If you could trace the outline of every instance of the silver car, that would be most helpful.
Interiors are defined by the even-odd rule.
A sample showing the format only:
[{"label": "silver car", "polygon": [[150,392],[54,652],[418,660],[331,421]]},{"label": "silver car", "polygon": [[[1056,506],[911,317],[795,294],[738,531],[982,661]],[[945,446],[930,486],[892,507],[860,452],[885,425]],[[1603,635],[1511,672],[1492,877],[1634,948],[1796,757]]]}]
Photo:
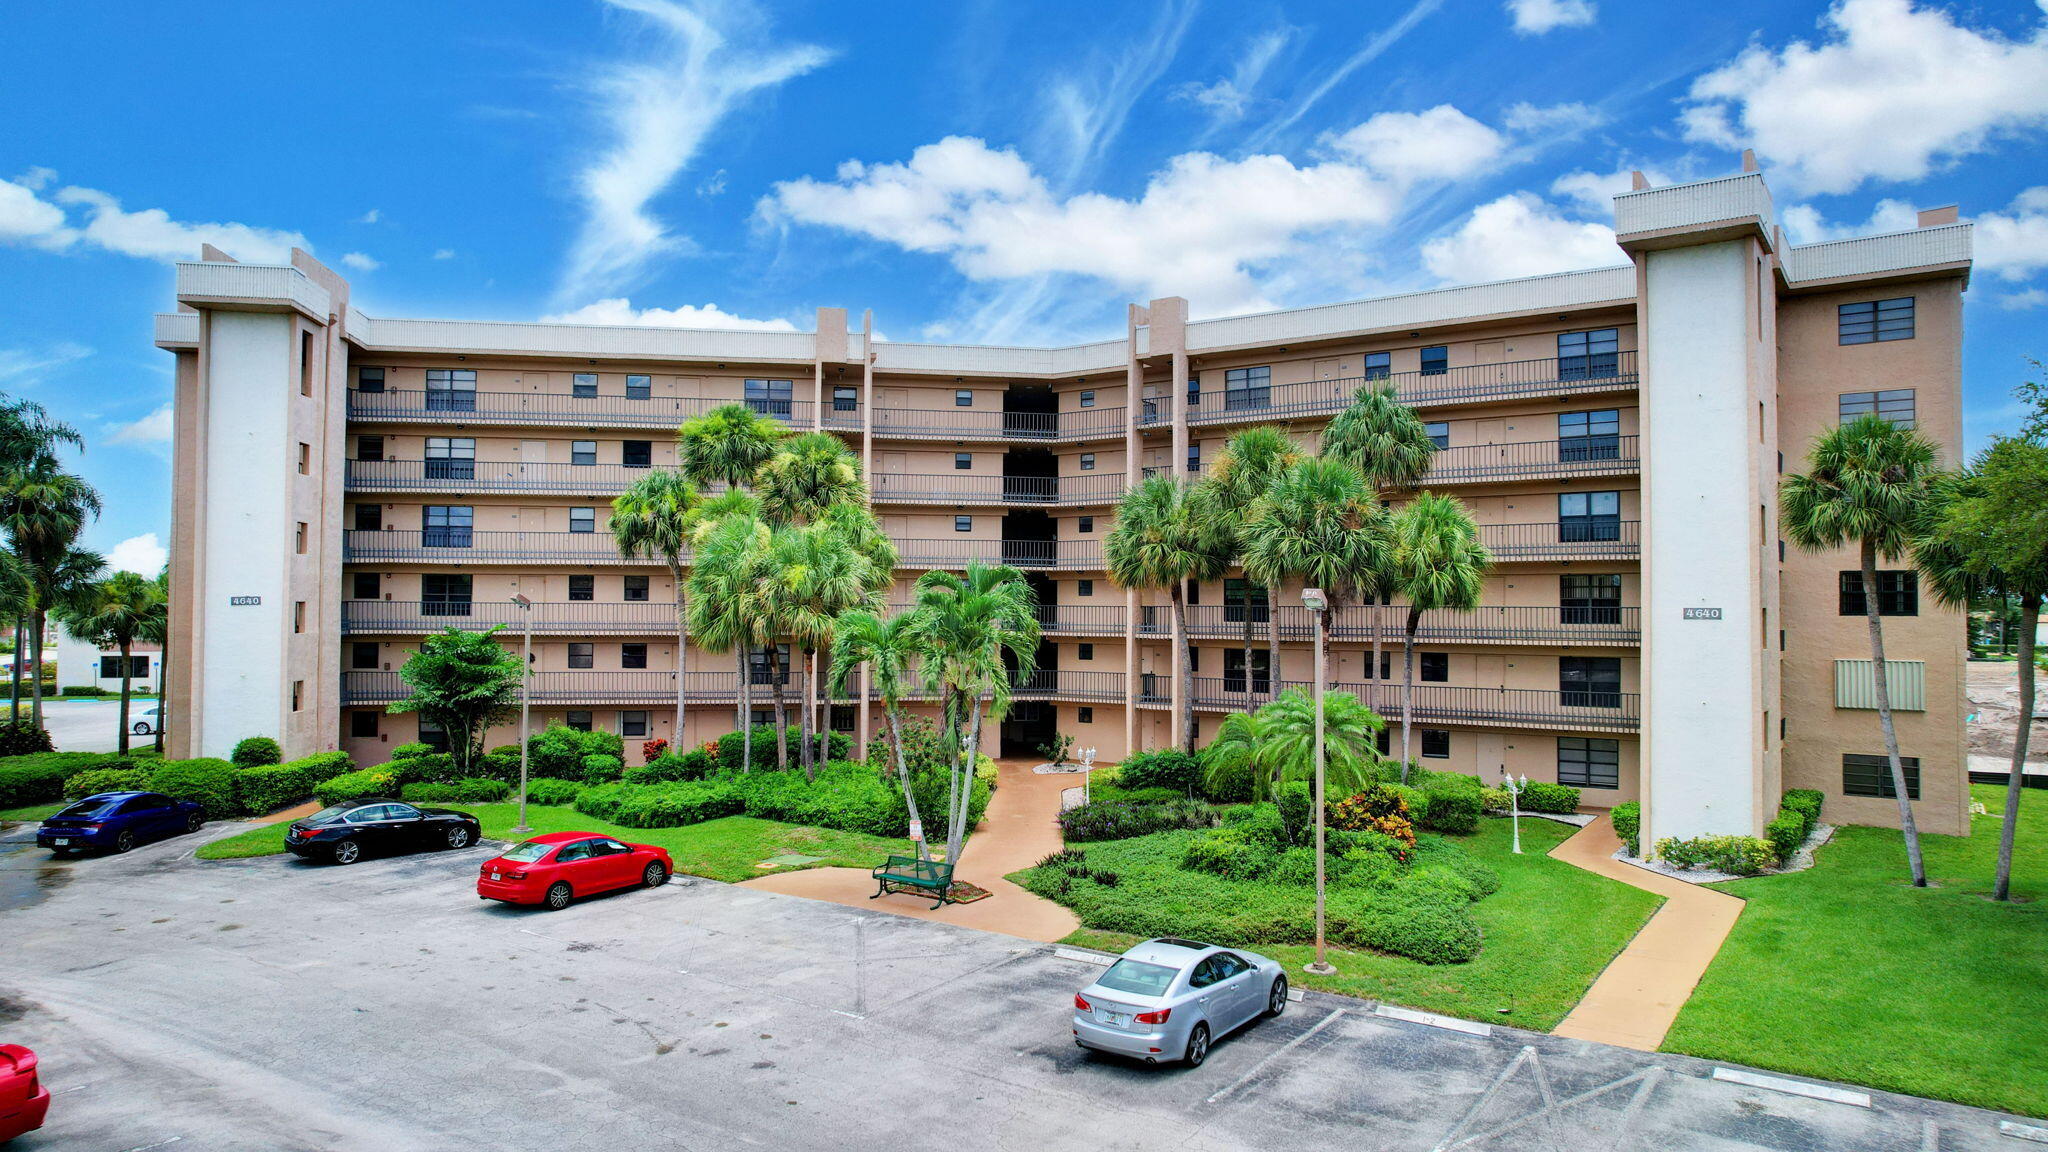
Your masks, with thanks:
[{"label": "silver car", "polygon": [[1083,1047],[1142,1059],[1149,1063],[1182,1059],[1192,1066],[1202,1065],[1215,1039],[1262,1016],[1279,1016],[1286,1007],[1289,985],[1278,961],[1248,952],[1182,939],[1161,937],[1135,945],[1075,997],[1072,1025],[1075,1042]]}]

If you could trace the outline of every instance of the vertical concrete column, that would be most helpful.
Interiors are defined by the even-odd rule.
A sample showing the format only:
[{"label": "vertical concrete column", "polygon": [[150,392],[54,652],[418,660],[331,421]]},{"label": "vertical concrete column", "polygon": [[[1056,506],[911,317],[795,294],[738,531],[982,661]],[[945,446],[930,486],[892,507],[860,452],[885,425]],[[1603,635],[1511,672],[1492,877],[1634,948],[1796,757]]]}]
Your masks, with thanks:
[{"label": "vertical concrete column", "polygon": [[[1190,440],[1189,413],[1186,397],[1189,365],[1185,342],[1187,303],[1180,297],[1155,299],[1148,310],[1152,318],[1148,351],[1154,356],[1167,355],[1170,366],[1171,457],[1166,474],[1187,481],[1187,451]],[[1171,628],[1170,670],[1172,679],[1168,747],[1178,747],[1183,738],[1180,720],[1183,708],[1192,708],[1192,702],[1186,698],[1186,637],[1177,614]],[[1184,601],[1188,592],[1185,582],[1179,591]]]},{"label": "vertical concrete column", "polygon": [[[862,376],[862,476],[872,486],[873,464],[873,370],[874,362],[872,309],[863,312],[861,348]],[[863,664],[859,681],[860,705],[857,711],[860,751],[862,755],[871,737],[871,669]],[[870,487],[867,502],[872,508],[872,491]]]},{"label": "vertical concrete column", "polygon": [[[1144,371],[1138,352],[1138,329],[1149,323],[1149,310],[1134,304],[1127,308],[1126,420],[1126,489],[1138,482],[1141,475],[1140,458],[1142,439],[1139,428]],[[1137,639],[1139,606],[1136,589],[1125,589],[1125,726],[1127,755],[1144,749],[1139,733],[1137,704],[1141,682],[1139,668]]]}]

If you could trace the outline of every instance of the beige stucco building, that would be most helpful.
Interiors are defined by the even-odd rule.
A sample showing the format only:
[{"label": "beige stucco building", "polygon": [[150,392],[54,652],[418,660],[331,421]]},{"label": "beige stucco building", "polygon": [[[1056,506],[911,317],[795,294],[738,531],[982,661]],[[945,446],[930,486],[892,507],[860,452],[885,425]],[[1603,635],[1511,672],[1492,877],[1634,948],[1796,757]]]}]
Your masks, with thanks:
[{"label": "beige stucco building", "polygon": [[[645,470],[673,464],[675,427],[716,404],[743,401],[792,425],[841,433],[864,459],[879,517],[902,551],[895,603],[921,570],[1003,559],[1026,571],[1040,593],[1044,647],[992,749],[1028,752],[1058,729],[1107,760],[1168,743],[1178,650],[1163,596],[1117,589],[1102,570],[1102,543],[1124,488],[1148,472],[1196,475],[1237,429],[1275,423],[1307,442],[1362,384],[1387,382],[1430,423],[1441,449],[1425,486],[1465,500],[1496,560],[1480,611],[1424,617],[1414,712],[1424,763],[1498,779],[1503,770],[1580,785],[1592,805],[1643,799],[1649,838],[1761,830],[1784,787],[1821,788],[1836,819],[1895,821],[1884,776],[1853,555],[1801,555],[1779,541],[1774,489],[1816,434],[1848,415],[1872,410],[1915,423],[1953,463],[1960,448],[1961,295],[1969,273],[1970,231],[1950,209],[1927,212],[1914,232],[1787,247],[1761,174],[1743,174],[1616,197],[1621,266],[1200,322],[1173,297],[1129,308],[1123,338],[1067,348],[882,343],[840,309],[820,309],[812,333],[377,319],[351,306],[343,280],[303,253],[288,268],[237,264],[216,251],[178,268],[178,311],[157,317],[157,340],[178,365],[172,647],[198,656],[171,672],[172,754],[222,754],[242,735],[278,732],[292,753],[342,746],[366,763],[421,735],[416,718],[381,711],[400,691],[397,669],[422,635],[446,626],[533,625],[535,721],[591,725],[694,744],[732,730],[741,678],[734,655],[675,650],[673,582],[664,566],[620,559],[605,528],[610,499]],[[1881,582],[1904,753],[1916,760],[1921,827],[1963,831],[1962,620],[1896,572]],[[1206,734],[1230,710],[1312,675],[1300,588],[1254,591],[1229,578],[1190,589],[1195,707]],[[1339,608],[1330,679],[1396,713],[1400,609]],[[846,700],[831,721],[862,740],[875,728],[867,708]],[[1369,666],[1373,629],[1386,641],[1391,683]],[[1267,667],[1266,628],[1281,629],[1281,667]]]}]

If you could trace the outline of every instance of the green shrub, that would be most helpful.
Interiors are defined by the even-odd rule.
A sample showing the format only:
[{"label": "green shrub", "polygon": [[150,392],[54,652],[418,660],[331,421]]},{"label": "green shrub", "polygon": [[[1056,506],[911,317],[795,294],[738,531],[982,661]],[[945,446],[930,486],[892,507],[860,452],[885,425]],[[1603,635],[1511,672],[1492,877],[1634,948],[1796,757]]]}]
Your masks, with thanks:
[{"label": "green shrub", "polygon": [[147,790],[154,769],[129,767],[101,767],[86,770],[63,780],[63,799],[72,800],[100,793]]},{"label": "green shrub", "polygon": [[1120,801],[1095,802],[1066,810],[1058,817],[1064,837],[1069,843],[1129,838],[1169,829],[1212,827],[1216,821],[1216,810],[1206,803],[1182,798],[1167,803],[1143,804]]},{"label": "green shrub", "polygon": [[[752,765],[755,770],[776,768],[776,729],[771,725],[755,725],[752,730]],[[712,744],[716,749],[719,766],[731,770],[741,770],[746,741],[736,731],[717,738]],[[833,732],[827,738],[828,751],[827,762],[841,760],[850,755],[852,740],[843,733]],[[799,746],[802,735],[800,725],[792,724],[786,728],[790,765],[794,766],[800,762]],[[871,756],[886,743],[882,736],[870,742]],[[906,725],[906,743],[911,740],[909,729],[915,726],[914,722]],[[913,749],[910,754],[913,768],[918,761]]]},{"label": "green shrub", "polygon": [[1751,836],[1708,836],[1685,840],[1666,838],[1655,843],[1655,851],[1658,858],[1671,866],[1682,869],[1705,867],[1715,871],[1741,876],[1756,875],[1773,866],[1777,858],[1770,842]]},{"label": "green shrub", "polygon": [[1577,788],[1540,781],[1529,781],[1518,799],[1521,810],[1529,812],[1567,815],[1575,813],[1579,804],[1580,792]]},{"label": "green shrub", "polygon": [[681,754],[669,753],[657,757],[642,765],[625,770],[624,779],[631,783],[649,783],[697,780],[707,777],[713,769],[713,762],[709,754],[699,748]]},{"label": "green shrub", "polygon": [[1776,862],[1781,864],[1791,860],[1806,839],[1807,831],[1801,814],[1789,810],[1781,809],[1778,815],[1764,827],[1764,838],[1771,846]]},{"label": "green shrub", "polygon": [[127,766],[129,762],[105,754],[72,752],[62,753],[43,751],[0,758],[0,808],[19,807],[53,802],[62,798],[65,781],[71,776],[94,768]]},{"label": "green shrub", "polygon": [[[234,785],[237,804],[244,813],[265,814],[303,801],[312,795],[314,783],[332,773],[317,774],[306,767],[308,761],[319,758],[308,758],[287,764],[260,765],[241,769],[235,774]],[[325,756],[341,755],[341,769],[347,768],[347,755],[330,753]]]},{"label": "green shrub", "polygon": [[743,812],[744,800],[727,780],[715,780],[647,785],[612,783],[583,788],[573,802],[580,813],[623,826],[645,828],[683,826]]},{"label": "green shrub", "polygon": [[1314,811],[1312,795],[1308,783],[1295,782],[1282,785],[1277,796],[1277,807],[1283,826],[1291,836],[1293,843],[1303,843],[1312,835]]},{"label": "green shrub", "polygon": [[1825,797],[1824,792],[1808,789],[1793,789],[1785,792],[1781,799],[1781,809],[1788,809],[1800,814],[1807,830],[1808,835],[1819,824]]},{"label": "green shrub", "polygon": [[403,785],[400,797],[409,802],[433,804],[438,803],[483,803],[503,801],[510,795],[511,789],[505,782],[486,778],[465,778],[450,782],[428,782]]},{"label": "green shrub", "polygon": [[618,734],[600,731],[581,732],[560,724],[553,724],[543,731],[532,736],[528,742],[529,773],[536,775],[575,780],[585,780],[584,757],[597,755],[623,759],[623,740]]},{"label": "green shrub", "polygon": [[1419,838],[1411,862],[1419,873],[1452,872],[1461,877],[1472,894],[1466,899],[1479,899],[1497,892],[1502,884],[1498,873],[1488,865],[1448,841],[1433,837]]},{"label": "green shrub", "polygon": [[1361,854],[1385,857],[1398,866],[1406,866],[1412,858],[1416,842],[1412,835],[1405,840],[1381,831],[1364,829],[1348,834],[1342,847],[1336,854],[1345,858]]},{"label": "green shrub", "polygon": [[1427,793],[1424,809],[1420,818],[1420,825],[1427,830],[1447,833],[1466,834],[1476,831],[1483,806],[1483,796],[1479,789],[1441,789]]},{"label": "green shrub", "polygon": [[589,783],[604,783],[620,780],[623,768],[621,758],[615,755],[594,753],[584,755],[580,761],[583,779]]},{"label": "green shrub", "polygon": [[1201,784],[1201,766],[1196,757],[1176,748],[1140,752],[1129,755],[1118,766],[1118,779],[1121,786],[1133,790],[1157,787],[1174,789],[1185,794],[1194,794]]},{"label": "green shrub", "polygon": [[1631,856],[1640,856],[1640,805],[1638,801],[1627,801],[1614,807],[1611,811],[1610,818],[1616,832]]},{"label": "green shrub", "polygon": [[1228,767],[1220,766],[1204,768],[1199,789],[1200,794],[1214,803],[1223,804],[1249,803],[1256,795],[1256,770],[1251,764],[1237,764]]},{"label": "green shrub", "polygon": [[563,805],[572,804],[584,787],[578,783],[554,778],[540,777],[529,779],[526,794],[529,803],[539,805]]},{"label": "green shrub", "polygon": [[424,742],[408,742],[395,746],[391,753],[391,760],[396,761],[413,759],[424,756],[434,754],[434,747]]},{"label": "green shrub", "polygon": [[11,758],[54,751],[54,747],[46,730],[24,721],[0,723],[0,758]]},{"label": "green shrub", "polygon": [[1270,873],[1278,855],[1271,845],[1254,840],[1240,827],[1219,827],[1187,841],[1180,863],[1182,868],[1243,880],[1255,880]]},{"label": "green shrub", "polygon": [[232,818],[242,814],[236,783],[238,771],[232,763],[214,757],[165,762],[151,775],[148,789],[177,799],[194,801],[201,804],[205,818],[212,820]]},{"label": "green shrub", "polygon": [[230,760],[235,766],[244,768],[277,764],[282,761],[282,750],[277,740],[265,736],[252,736],[239,741],[232,750]]},{"label": "green shrub", "polygon": [[303,769],[316,782],[350,770],[355,766],[348,753],[341,751],[329,751],[314,754],[288,762],[287,766]]},{"label": "green shrub", "polygon": [[58,695],[64,698],[78,698],[83,697],[100,698],[112,695],[118,695],[119,692],[90,685],[67,685],[60,688]]},{"label": "green shrub", "polygon": [[[864,764],[839,761],[820,766],[815,781],[806,780],[802,772],[761,770],[723,774],[705,780],[645,783],[609,783],[583,788],[573,799],[578,812],[631,827],[672,827],[737,814],[785,822],[886,836],[905,836],[909,820],[899,787]],[[970,820],[978,820],[990,794],[985,783],[977,781],[970,802]],[[943,835],[943,826],[934,807],[929,836]]]},{"label": "green shrub", "polygon": [[516,784],[520,773],[520,748],[516,745],[503,745],[487,751],[473,769],[476,776],[504,781],[509,785]]},{"label": "green shrub", "polygon": [[460,777],[453,756],[447,753],[426,752],[391,761],[386,767],[393,773],[401,785],[415,783],[451,783]]},{"label": "green shrub", "polygon": [[1489,815],[1508,815],[1511,811],[1511,797],[1505,789],[1488,787],[1481,790],[1480,797],[1482,813]]},{"label": "green shrub", "polygon": [[346,773],[317,783],[314,788],[314,796],[323,805],[333,805],[364,796],[391,796],[400,789],[401,779],[395,765],[387,764]]}]

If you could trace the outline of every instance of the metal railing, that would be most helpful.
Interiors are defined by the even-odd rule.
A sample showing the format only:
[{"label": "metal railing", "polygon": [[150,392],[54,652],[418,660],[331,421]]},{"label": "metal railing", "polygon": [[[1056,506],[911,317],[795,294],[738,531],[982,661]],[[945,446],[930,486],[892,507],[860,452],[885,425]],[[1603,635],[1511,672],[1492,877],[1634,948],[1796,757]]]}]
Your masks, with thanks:
[{"label": "metal railing", "polygon": [[[479,530],[461,527],[438,527],[421,529],[354,529],[343,531],[345,562],[421,561],[459,565],[479,563],[515,563],[662,567],[661,562],[641,557],[621,557],[609,531],[575,532],[555,531]],[[901,538],[894,540],[899,552],[899,568],[963,568],[970,560],[1037,569],[1100,569],[1103,564],[1100,539],[1045,540],[1007,540],[966,536],[955,538]]]},{"label": "metal railing", "polygon": [[[1483,606],[1471,612],[1428,611],[1422,615],[1417,632],[1417,643],[1473,642],[1570,645],[1632,645],[1640,642],[1640,610],[1633,606]],[[1195,605],[1185,609],[1189,634],[1200,639],[1242,639],[1248,616],[1255,645],[1264,646],[1273,627],[1282,641],[1303,642],[1314,639],[1314,615],[1299,603],[1269,608],[1255,603],[1248,608],[1240,605]],[[1336,641],[1370,643],[1374,633],[1374,608],[1350,603],[1331,612],[1331,638]],[[1173,618],[1168,605],[1143,605],[1138,612],[1138,633],[1143,636],[1170,636]],[[1400,645],[1404,636],[1407,605],[1395,604],[1379,608],[1378,631],[1382,643]]]},{"label": "metal railing", "polygon": [[[1392,385],[1400,402],[1413,407],[1544,396],[1621,391],[1634,388],[1638,381],[1635,352],[1628,351],[1586,362],[1586,358],[1557,358],[1460,367],[1431,373],[1417,371],[1235,388],[1206,389],[1197,393],[1187,415],[1189,425],[1263,421],[1279,418],[1332,414],[1348,406],[1357,390],[1367,385]],[[1152,388],[1142,402],[1138,418],[1141,427],[1172,423],[1175,398],[1169,389]]]},{"label": "metal railing", "polygon": [[[1640,725],[1638,694],[1599,690],[1567,691],[1456,686],[1431,683],[1413,685],[1413,722],[1530,726],[1573,729],[1634,730]],[[1249,677],[1195,677],[1193,704],[1199,709],[1231,711],[1255,707],[1288,688],[1309,688],[1309,682],[1287,680],[1278,682],[1256,675]],[[1141,674],[1140,703],[1155,705],[1170,703],[1174,686],[1170,675]],[[1392,723],[1399,723],[1401,684],[1397,678],[1377,683],[1378,712]],[[1329,690],[1349,692],[1365,700],[1375,691],[1370,682],[1330,681]]]},{"label": "metal railing", "polygon": [[1640,522],[1595,519],[1591,520],[1524,524],[1479,524],[1480,540],[1496,561],[1524,561],[1637,558],[1640,553]]},{"label": "metal railing", "polygon": [[[1038,669],[1028,674],[1013,673],[1011,677],[1013,697],[1027,699],[1051,699],[1085,701],[1120,702],[1125,699],[1124,674],[1120,672]],[[905,693],[906,698],[917,699],[930,698],[933,694],[920,685]]]},{"label": "metal railing", "polygon": [[630,467],[618,464],[537,463],[491,460],[352,460],[346,461],[345,486],[349,491],[388,491],[461,493],[504,491],[596,496],[617,494],[655,469],[650,466]]},{"label": "metal railing", "polygon": [[354,634],[436,632],[452,626],[472,631],[501,625],[516,634],[529,625],[535,634],[595,635],[600,634],[673,634],[676,626],[675,604],[668,602],[641,601],[623,602],[568,601],[535,603],[529,613],[506,601],[444,601],[347,600],[342,603],[342,632]]},{"label": "metal railing", "polygon": [[[983,408],[936,407],[927,409],[878,407],[873,410],[875,435],[897,438],[1047,441],[1101,439],[1124,434],[1126,418],[1125,408],[1118,406],[1047,413],[1013,412]],[[864,426],[860,411],[827,413],[826,428],[857,432]]]},{"label": "metal railing", "polygon": [[[531,674],[527,686],[532,703],[558,705],[674,704],[678,674],[672,670],[578,670],[542,670]],[[342,675],[342,704],[388,703],[410,694],[395,671],[344,671]],[[740,697],[740,675],[728,669],[684,672],[685,704],[734,704]],[[774,688],[766,672],[755,672],[749,690],[757,707],[772,702]],[[802,699],[806,677],[794,671],[781,675],[784,697],[789,700]]]},{"label": "metal railing", "polygon": [[439,423],[559,423],[568,425],[667,428],[720,406],[738,403],[801,428],[811,426],[812,403],[808,400],[747,400],[737,396],[709,397],[635,397],[613,394],[582,397],[555,393],[515,393],[392,389],[368,392],[352,389],[348,394],[348,416],[355,420],[429,421]]},{"label": "metal railing", "polygon": [[1519,443],[1459,446],[1436,451],[1425,484],[1463,483],[1558,476],[1631,474],[1641,470],[1636,434],[1594,436]]},{"label": "metal railing", "polygon": [[962,504],[1113,504],[1123,496],[1125,485],[1123,474],[1109,471],[1064,476],[1014,476],[986,473],[959,472],[931,474],[901,474],[876,471],[870,478],[871,489],[876,502]]},{"label": "metal railing", "polygon": [[900,567],[925,568],[963,568],[969,561],[978,560],[984,563],[1003,563],[1030,569],[1100,569],[1103,564],[1100,540],[1006,540],[966,537],[953,539],[939,538],[896,539]]}]

